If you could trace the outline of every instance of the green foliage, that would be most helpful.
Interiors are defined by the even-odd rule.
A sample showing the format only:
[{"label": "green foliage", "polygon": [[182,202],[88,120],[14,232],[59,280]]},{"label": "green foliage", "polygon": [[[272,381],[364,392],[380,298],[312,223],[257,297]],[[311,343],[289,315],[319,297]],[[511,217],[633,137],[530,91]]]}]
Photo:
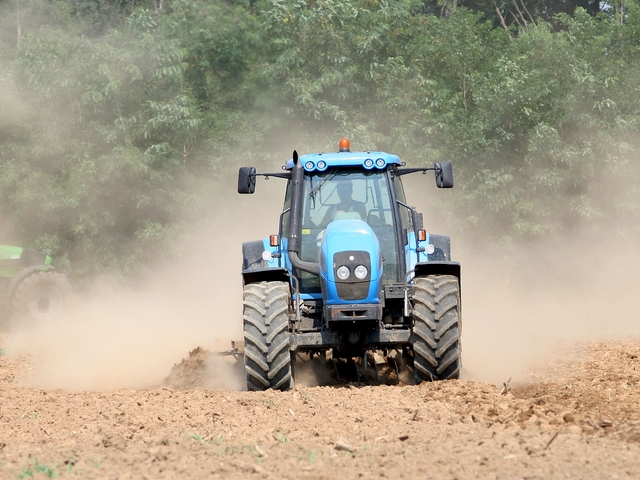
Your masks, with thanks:
[{"label": "green foliage", "polygon": [[[304,4],[293,1],[277,1],[264,13],[266,34],[273,39],[270,52],[274,59],[267,72],[274,82],[281,84],[282,110],[297,119],[296,123],[302,127],[303,143],[308,143],[310,148],[333,146],[336,137],[346,134],[365,149],[380,144],[389,145],[389,139],[399,124],[406,128],[409,123],[418,123],[421,107],[412,94],[417,86],[430,88],[434,81],[422,75],[415,62],[424,55],[413,40],[421,34],[428,19],[412,14],[416,6],[409,2],[375,2],[355,0],[336,2],[332,0],[323,0]],[[414,131],[403,131],[401,135],[409,142]]]},{"label": "green foliage", "polygon": [[5,81],[29,85],[21,94],[32,115],[16,126],[0,156],[0,179],[3,213],[13,215],[25,242],[58,257],[66,253],[78,276],[90,276],[105,270],[115,270],[126,275],[135,273],[151,259],[176,230],[188,191],[185,183],[198,167],[184,168],[187,161],[201,162],[196,152],[204,134],[202,111],[184,80],[185,71],[184,52],[178,40],[164,37],[161,26],[147,10],[138,10],[127,18],[126,24],[104,36],[99,42],[57,29],[44,28],[22,40],[15,63],[16,75]]},{"label": "green foliage", "polygon": [[[534,2],[507,3],[346,0],[282,0],[230,1],[181,0],[132,2],[49,2],[21,1],[0,6],[0,209],[5,240],[47,252],[79,279],[90,279],[103,272],[124,276],[139,275],[157,257],[171,254],[182,231],[209,211],[210,193],[230,174],[222,160],[243,152],[242,158],[271,165],[295,148],[300,151],[333,150],[339,137],[349,136],[355,148],[396,152],[413,165],[426,165],[442,157],[455,164],[457,188],[443,202],[443,207],[467,235],[493,240],[543,236],[558,230],[569,231],[587,221],[595,231],[606,229],[621,218],[639,226],[640,167],[638,163],[640,111],[640,10],[634,1],[614,4],[599,14],[593,2],[547,2],[544,10]],[[627,227],[624,234],[636,234],[637,227]],[[496,6],[506,22],[506,30],[496,12]]]},{"label": "green foliage", "polygon": [[41,474],[49,478],[57,478],[58,476],[57,472],[55,468],[48,465],[40,464],[37,459],[34,459],[34,466],[25,468],[17,477],[21,479],[28,478],[33,478],[37,474]]},{"label": "green foliage", "polygon": [[290,438],[287,436],[283,434],[278,430],[275,430],[273,433],[274,438],[275,438],[281,443],[288,443],[290,442]]}]

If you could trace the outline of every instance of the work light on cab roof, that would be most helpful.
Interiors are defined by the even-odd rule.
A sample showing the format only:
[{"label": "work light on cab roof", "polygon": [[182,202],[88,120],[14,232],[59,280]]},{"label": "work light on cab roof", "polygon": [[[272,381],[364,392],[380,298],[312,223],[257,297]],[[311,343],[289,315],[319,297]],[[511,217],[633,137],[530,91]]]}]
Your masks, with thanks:
[{"label": "work light on cab roof", "polygon": [[[402,164],[398,156],[382,152],[365,151],[363,152],[352,152],[350,148],[350,141],[346,138],[342,138],[339,144],[339,152],[334,152],[310,154],[304,155],[298,159],[306,172],[325,172],[328,168],[339,167],[362,167],[366,170],[383,170],[392,165],[396,165],[400,166]],[[285,167],[288,170],[292,170],[294,166],[293,159],[288,161]]]}]

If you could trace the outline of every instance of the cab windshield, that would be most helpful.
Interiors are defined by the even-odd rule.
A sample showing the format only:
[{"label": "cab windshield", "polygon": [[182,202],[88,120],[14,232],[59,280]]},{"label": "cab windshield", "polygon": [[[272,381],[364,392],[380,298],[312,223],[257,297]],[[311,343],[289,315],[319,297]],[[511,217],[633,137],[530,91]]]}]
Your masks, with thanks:
[{"label": "cab windshield", "polygon": [[[339,219],[359,219],[369,224],[379,240],[383,258],[383,284],[396,283],[398,266],[396,236],[392,203],[387,173],[379,171],[364,171],[360,169],[335,169],[324,172],[306,176],[304,187],[302,228],[300,257],[303,261],[318,262],[319,247],[325,229],[330,222]],[[303,291],[319,290],[319,277],[304,273],[301,277],[301,286]]]}]

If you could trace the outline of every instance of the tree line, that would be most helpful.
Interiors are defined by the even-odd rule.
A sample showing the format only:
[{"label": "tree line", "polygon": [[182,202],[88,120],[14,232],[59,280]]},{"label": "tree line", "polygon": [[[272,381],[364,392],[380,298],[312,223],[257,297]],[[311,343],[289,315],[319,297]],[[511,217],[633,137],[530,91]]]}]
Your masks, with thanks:
[{"label": "tree line", "polygon": [[634,237],[639,233],[640,11],[635,0],[613,2],[538,0],[152,0],[4,0],[0,5],[0,223],[1,243],[15,243],[45,251],[80,279],[90,279],[103,272],[126,276],[140,275],[161,252],[171,253],[181,233],[210,210],[210,194],[238,168],[229,157],[267,166],[284,159],[293,147],[303,152],[335,150],[337,139],[347,135],[358,148],[395,152],[414,166],[445,158],[455,164],[457,187],[441,205],[465,234],[509,243],[512,239],[537,239],[586,224],[597,236],[616,227],[615,234]]}]

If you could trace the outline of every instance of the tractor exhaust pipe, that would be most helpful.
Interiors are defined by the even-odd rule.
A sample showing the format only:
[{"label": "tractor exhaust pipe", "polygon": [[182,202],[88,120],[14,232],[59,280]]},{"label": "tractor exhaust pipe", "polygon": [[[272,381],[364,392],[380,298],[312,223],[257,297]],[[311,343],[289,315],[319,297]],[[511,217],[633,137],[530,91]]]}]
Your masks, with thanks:
[{"label": "tractor exhaust pipe", "polygon": [[315,275],[319,275],[319,267],[318,263],[302,261],[299,257],[303,198],[304,192],[304,170],[299,160],[297,151],[293,151],[293,160],[294,166],[292,170],[292,181],[291,188],[292,198],[290,214],[291,219],[289,232],[288,247],[288,253],[290,262],[295,268]]}]

